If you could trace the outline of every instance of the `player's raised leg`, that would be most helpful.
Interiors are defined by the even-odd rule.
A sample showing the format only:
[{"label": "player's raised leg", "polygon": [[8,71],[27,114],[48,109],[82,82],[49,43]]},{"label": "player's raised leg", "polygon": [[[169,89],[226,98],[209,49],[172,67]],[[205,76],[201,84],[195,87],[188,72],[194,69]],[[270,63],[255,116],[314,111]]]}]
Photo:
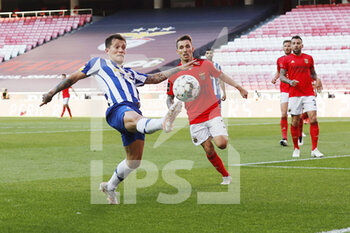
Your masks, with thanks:
[{"label": "player's raised leg", "polygon": [[173,124],[177,116],[181,111],[182,107],[182,102],[178,101],[173,104],[169,109],[167,113],[163,118],[159,119],[155,119],[145,118],[136,116],[129,118],[132,120],[127,120],[126,125],[127,123],[126,127],[127,129],[128,127],[131,132],[135,132],[136,130],[141,133],[150,134],[162,129],[166,132],[169,132],[173,130]]}]

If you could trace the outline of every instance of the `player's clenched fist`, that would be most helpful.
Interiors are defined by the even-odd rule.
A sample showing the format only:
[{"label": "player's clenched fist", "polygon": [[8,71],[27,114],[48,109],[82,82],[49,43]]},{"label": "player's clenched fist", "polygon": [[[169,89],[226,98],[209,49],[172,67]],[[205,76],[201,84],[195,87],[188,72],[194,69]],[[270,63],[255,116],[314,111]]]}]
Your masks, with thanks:
[{"label": "player's clenched fist", "polygon": [[40,107],[48,103],[52,100],[52,95],[50,95],[47,93],[43,95],[42,98],[42,103],[38,106]]}]

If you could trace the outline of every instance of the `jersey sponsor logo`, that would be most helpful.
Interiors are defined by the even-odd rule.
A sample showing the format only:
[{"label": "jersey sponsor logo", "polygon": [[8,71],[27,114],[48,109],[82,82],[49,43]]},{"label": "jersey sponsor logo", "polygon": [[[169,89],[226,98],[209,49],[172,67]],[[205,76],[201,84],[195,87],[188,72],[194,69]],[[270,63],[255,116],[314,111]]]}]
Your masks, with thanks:
[{"label": "jersey sponsor logo", "polygon": [[[142,28],[136,28],[129,32],[119,33],[122,35],[126,38],[127,48],[132,48],[140,46],[150,41],[156,40],[153,37],[166,35],[176,33],[175,27],[170,26],[168,27],[161,27],[163,28],[156,27],[150,28],[146,28],[140,27]],[[99,51],[104,51],[105,49],[105,45],[104,43],[98,46]]]}]

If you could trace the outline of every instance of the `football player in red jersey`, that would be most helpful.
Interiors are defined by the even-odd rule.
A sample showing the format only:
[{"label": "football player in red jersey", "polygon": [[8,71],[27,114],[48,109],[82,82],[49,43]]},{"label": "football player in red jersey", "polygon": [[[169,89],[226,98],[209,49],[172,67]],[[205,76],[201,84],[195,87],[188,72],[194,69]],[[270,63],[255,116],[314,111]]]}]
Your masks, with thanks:
[{"label": "football player in red jersey", "polygon": [[[62,118],[64,114],[66,109],[67,109],[68,112],[70,116],[70,120],[72,117],[72,116],[70,108],[68,103],[69,103],[70,96],[69,89],[73,89],[71,90],[75,93],[76,97],[77,95],[73,88],[72,87],[68,87],[70,88],[67,88],[63,90],[62,91],[63,105],[63,109],[60,117]],[[61,74],[62,80],[66,79],[66,74],[62,74],[62,76]]]},{"label": "football player in red jersey", "polygon": [[[317,118],[317,109],[315,95],[312,82],[316,80],[316,87],[318,91],[322,90],[322,83],[320,79],[318,79],[314,68],[314,62],[312,56],[302,53],[303,44],[300,36],[295,36],[291,38],[291,43],[293,54],[285,57],[280,72],[280,77],[281,81],[290,84],[288,111],[292,116],[291,132],[294,146],[293,157],[300,157],[300,151],[298,143],[298,139],[299,133],[298,126],[300,122],[300,116],[304,110],[310,118],[310,133],[312,141],[312,146],[311,157],[322,157],[323,155],[317,148],[319,133],[319,128]],[[286,77],[288,73],[288,78]]]},{"label": "football player in red jersey", "polygon": [[[288,124],[288,116],[287,111],[288,107],[289,91],[289,84],[282,82],[280,82],[280,95],[281,115],[281,120],[280,124],[281,126],[282,138],[280,141],[280,145],[285,146],[289,145],[288,144],[287,140]],[[291,54],[291,40],[287,40],[283,41],[283,50],[285,54],[285,55],[277,59],[277,71],[274,78],[272,79],[272,83],[275,84],[280,75],[280,70],[283,63],[282,62],[285,57]]]},{"label": "football player in red jersey", "polygon": [[196,61],[192,69],[186,71],[182,71],[172,76],[168,79],[167,102],[168,107],[174,103],[173,84],[176,79],[183,75],[190,75],[194,77],[199,81],[200,87],[200,92],[195,100],[185,103],[185,107],[189,119],[192,142],[197,146],[202,145],[208,159],[212,164],[221,174],[223,178],[223,182],[220,184],[230,184],[232,179],[225,167],[222,161],[216,152],[212,140],[218,148],[225,149],[228,142],[228,133],[222,117],[218,100],[215,95],[212,86],[211,76],[215,78],[219,78],[228,84],[239,90],[242,97],[247,98],[248,92],[223,72],[216,69],[210,60],[196,59],[193,56],[194,48],[192,45],[192,38],[188,35],[183,35],[177,39],[176,43],[177,53],[179,56],[181,61],[179,65],[184,64],[190,61],[194,60]]}]

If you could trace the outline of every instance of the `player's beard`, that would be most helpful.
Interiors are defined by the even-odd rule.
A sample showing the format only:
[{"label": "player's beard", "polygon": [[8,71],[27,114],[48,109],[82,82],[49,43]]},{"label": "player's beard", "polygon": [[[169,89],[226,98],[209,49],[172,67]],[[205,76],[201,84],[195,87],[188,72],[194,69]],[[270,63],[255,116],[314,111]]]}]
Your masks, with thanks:
[{"label": "player's beard", "polygon": [[301,49],[297,49],[299,50],[293,50],[293,53],[296,55],[300,55],[301,53]]}]

